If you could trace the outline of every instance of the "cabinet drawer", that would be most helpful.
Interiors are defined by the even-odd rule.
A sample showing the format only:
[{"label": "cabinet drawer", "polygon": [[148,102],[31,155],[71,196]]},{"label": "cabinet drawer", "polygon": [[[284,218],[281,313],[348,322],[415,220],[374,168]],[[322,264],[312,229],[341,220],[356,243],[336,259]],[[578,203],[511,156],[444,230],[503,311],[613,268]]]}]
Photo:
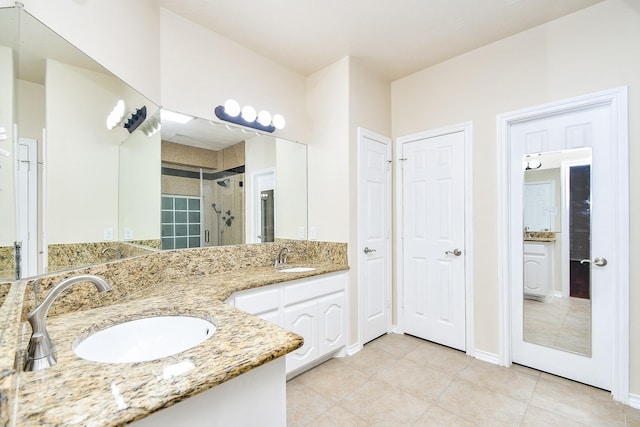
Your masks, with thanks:
[{"label": "cabinet drawer", "polygon": [[236,307],[251,314],[257,314],[272,310],[277,310],[280,305],[280,289],[276,288],[275,289],[263,290],[258,289],[258,290],[248,293],[242,293],[235,296],[235,307]]},{"label": "cabinet drawer", "polygon": [[284,289],[284,302],[285,306],[303,301],[320,297],[326,295],[345,290],[345,280],[346,275],[340,274],[331,276],[324,276],[324,277],[305,281],[300,283],[287,285]]}]

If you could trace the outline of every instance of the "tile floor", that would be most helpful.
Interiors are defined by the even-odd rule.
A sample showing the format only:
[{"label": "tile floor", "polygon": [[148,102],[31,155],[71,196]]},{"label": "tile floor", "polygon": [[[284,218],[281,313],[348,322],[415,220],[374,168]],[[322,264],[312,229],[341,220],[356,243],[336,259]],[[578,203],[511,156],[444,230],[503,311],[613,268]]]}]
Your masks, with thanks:
[{"label": "tile floor", "polygon": [[289,427],[302,426],[508,426],[640,426],[640,411],[612,401],[608,392],[517,365],[510,368],[500,367],[473,359],[460,352],[409,336],[389,334],[372,341],[354,356],[333,359],[287,382],[287,418]]}]

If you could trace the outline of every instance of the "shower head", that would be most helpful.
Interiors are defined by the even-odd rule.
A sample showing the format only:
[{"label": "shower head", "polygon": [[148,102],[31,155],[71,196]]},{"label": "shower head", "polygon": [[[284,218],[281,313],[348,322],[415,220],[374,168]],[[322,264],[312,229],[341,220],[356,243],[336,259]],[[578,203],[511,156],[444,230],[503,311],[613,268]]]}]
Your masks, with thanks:
[{"label": "shower head", "polygon": [[222,187],[227,187],[229,183],[229,178],[224,179],[216,182],[216,183]]}]

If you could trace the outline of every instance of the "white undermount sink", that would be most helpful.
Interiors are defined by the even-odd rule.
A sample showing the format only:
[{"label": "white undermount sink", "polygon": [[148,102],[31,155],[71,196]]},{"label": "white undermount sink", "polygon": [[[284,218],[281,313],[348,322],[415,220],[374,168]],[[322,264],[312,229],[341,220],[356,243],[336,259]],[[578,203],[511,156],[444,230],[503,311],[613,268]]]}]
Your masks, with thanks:
[{"label": "white undermount sink", "polygon": [[278,271],[282,272],[289,273],[306,272],[316,270],[316,268],[312,267],[288,267],[290,268],[279,269]]},{"label": "white undermount sink", "polygon": [[79,357],[86,360],[107,363],[129,363],[149,361],[167,357],[187,350],[205,341],[214,334],[216,327],[212,322],[200,318],[188,316],[156,316],[124,322],[99,331],[87,337],[73,346],[74,353]]}]

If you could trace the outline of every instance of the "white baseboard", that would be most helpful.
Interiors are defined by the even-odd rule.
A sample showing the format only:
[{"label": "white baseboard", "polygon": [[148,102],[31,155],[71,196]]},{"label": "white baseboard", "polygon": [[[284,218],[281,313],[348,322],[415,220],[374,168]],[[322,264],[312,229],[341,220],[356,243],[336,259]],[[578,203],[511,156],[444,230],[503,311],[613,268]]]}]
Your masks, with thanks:
[{"label": "white baseboard", "polygon": [[403,334],[403,331],[400,330],[397,325],[392,325],[391,330],[392,333],[397,334]]},{"label": "white baseboard", "polygon": [[631,393],[629,393],[629,406],[630,406],[636,409],[640,409],[640,395]]},{"label": "white baseboard", "polygon": [[347,356],[351,356],[357,353],[362,350],[363,347],[361,343],[360,345],[360,342],[357,342],[357,343],[350,345],[346,347],[346,354]]},{"label": "white baseboard", "polygon": [[496,365],[499,365],[499,361],[500,361],[499,355],[492,353],[487,352],[480,350],[475,350],[474,355],[474,357],[478,360],[482,361]]}]

